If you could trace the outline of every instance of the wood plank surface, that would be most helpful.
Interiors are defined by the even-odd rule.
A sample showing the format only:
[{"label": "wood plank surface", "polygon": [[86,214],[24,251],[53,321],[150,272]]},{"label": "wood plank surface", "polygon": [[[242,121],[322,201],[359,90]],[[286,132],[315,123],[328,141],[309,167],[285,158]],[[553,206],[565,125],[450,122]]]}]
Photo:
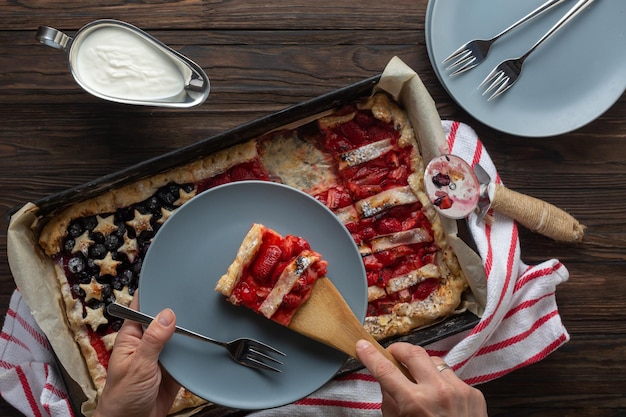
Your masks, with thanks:
[{"label": "wood plank surface", "polygon": [[[626,99],[625,95],[601,117],[576,131],[552,138],[524,138],[500,133],[475,120],[452,100],[436,78],[429,62],[425,44],[424,25],[427,0],[401,0],[389,3],[372,0],[351,1],[263,0],[182,0],[178,1],[80,0],[0,1],[0,208],[4,214],[0,218],[0,316],[4,317],[15,286],[8,265],[6,251],[7,213],[13,208],[119,170],[292,105],[380,73],[391,57],[398,56],[418,72],[434,99],[442,118],[462,121],[475,128],[497,166],[503,182],[511,188],[548,201],[566,210],[588,227],[582,244],[556,243],[521,228],[522,261],[532,265],[554,257],[562,261],[570,272],[570,280],[556,288],[559,309],[572,340],[540,363],[513,372],[496,381],[479,386],[488,400],[490,416],[626,416],[626,209]],[[178,110],[127,106],[104,102],[82,91],[70,76],[66,53],[40,45],[34,37],[38,25],[52,26],[72,34],[85,24],[99,18],[117,18],[141,27],[203,66],[211,80],[212,90],[206,103],[194,109]],[[2,400],[0,404],[0,416],[22,415]]]}]

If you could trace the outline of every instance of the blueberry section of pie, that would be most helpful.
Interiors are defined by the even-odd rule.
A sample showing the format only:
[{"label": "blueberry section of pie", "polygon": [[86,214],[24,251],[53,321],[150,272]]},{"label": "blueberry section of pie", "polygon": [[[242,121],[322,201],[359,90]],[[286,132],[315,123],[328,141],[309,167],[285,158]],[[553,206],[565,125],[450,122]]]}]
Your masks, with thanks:
[{"label": "blueberry section of pie", "polygon": [[[57,256],[57,263],[62,265],[74,298],[81,301],[83,309],[83,318],[89,329],[95,351],[108,350],[104,345],[99,346],[96,340],[118,331],[123,321],[108,315],[103,307],[115,301],[128,305],[137,288],[143,259],[152,239],[161,226],[186,197],[195,193],[195,187],[191,184],[180,185],[171,183],[159,189],[152,197],[112,213],[106,213],[75,219],[70,222],[67,233],[62,245],[62,250]],[[106,355],[102,352],[98,352],[106,366]]]}]

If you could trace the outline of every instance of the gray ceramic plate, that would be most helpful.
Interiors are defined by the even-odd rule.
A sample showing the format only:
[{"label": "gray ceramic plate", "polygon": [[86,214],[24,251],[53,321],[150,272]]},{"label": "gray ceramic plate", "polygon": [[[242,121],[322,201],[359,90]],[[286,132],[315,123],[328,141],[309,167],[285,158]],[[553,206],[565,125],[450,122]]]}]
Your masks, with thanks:
[{"label": "gray ceramic plate", "polygon": [[346,359],[345,355],[293,332],[244,308],[230,305],[221,294],[214,291],[215,284],[233,259],[244,236],[254,222],[265,224],[281,233],[303,236],[328,262],[328,275],[358,317],[364,319],[367,306],[367,286],[364,267],[358,251],[349,233],[329,210],[310,196],[287,186],[269,182],[248,181],[220,186],[198,195],[175,212],[159,231],[149,249],[142,268],[139,293],[141,310],[154,315],[165,307],[170,307],[177,313],[177,324],[221,340],[230,340],[240,337],[253,337],[270,344],[287,353],[281,373],[257,371],[234,363],[224,349],[180,335],[175,335],[165,348],[161,356],[162,365],[186,388],[209,401],[230,407],[245,409],[271,408],[292,402],[308,395],[328,381],[339,369]]},{"label": "gray ceramic plate", "polygon": [[449,94],[468,112],[478,120],[500,131],[526,137],[543,137],[561,134],[574,130],[596,119],[617,101],[626,89],[626,1],[612,0],[595,2],[552,38],[537,49],[524,65],[523,75],[509,91],[497,99],[487,102],[477,87],[494,66],[503,60],[521,55],[541,37],[576,2],[571,0],[561,4],[497,41],[492,48],[487,60],[477,67],[457,77],[448,77],[442,61],[462,44],[474,38],[490,38],[545,1],[541,0],[524,1],[512,0],[430,0],[427,9],[425,33],[430,60],[437,75]]}]

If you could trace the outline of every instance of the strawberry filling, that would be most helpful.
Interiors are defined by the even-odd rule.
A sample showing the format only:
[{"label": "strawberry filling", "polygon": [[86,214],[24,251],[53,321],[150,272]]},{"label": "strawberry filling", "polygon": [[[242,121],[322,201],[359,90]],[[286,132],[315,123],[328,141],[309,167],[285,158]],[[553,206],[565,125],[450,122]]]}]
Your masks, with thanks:
[{"label": "strawberry filling", "polygon": [[[335,126],[322,128],[321,146],[332,154],[340,164],[339,176],[343,183],[315,197],[333,211],[377,195],[387,190],[406,186],[411,172],[411,147],[401,148],[398,143],[400,135],[393,124],[376,119],[371,112],[354,108],[344,109],[344,115],[354,114],[353,118]],[[364,253],[363,260],[366,271],[368,286],[386,287],[390,280],[413,272],[425,265],[435,262],[436,247],[430,223],[422,211],[422,204],[418,202],[385,208],[380,214],[365,218],[351,218],[343,223]],[[389,313],[396,303],[424,300],[440,286],[438,279],[429,279],[396,293],[389,294],[369,303],[367,315],[372,316]],[[406,244],[390,245],[381,250],[373,243],[382,236],[398,235],[414,229],[420,238]]]},{"label": "strawberry filling", "polygon": [[217,186],[233,182],[249,180],[270,180],[267,172],[259,159],[254,159],[251,161],[239,164],[229,169],[222,173],[215,176],[199,182],[196,185],[198,193]]},{"label": "strawberry filling", "polygon": [[[310,251],[310,244],[300,237],[289,235],[283,237],[270,229],[263,229],[262,243],[254,259],[244,268],[241,278],[233,290],[232,296],[239,303],[257,312],[270,293],[279,282],[281,276],[287,267],[295,261],[305,251]],[[271,316],[272,320],[284,325],[288,325],[299,306],[303,304],[309,297],[314,284],[318,277],[325,276],[327,263],[319,258],[301,273],[290,290],[283,298],[276,312]]]},{"label": "strawberry filling", "polygon": [[389,294],[382,298],[372,301],[368,303],[367,314],[369,316],[379,316],[379,315],[392,313],[394,306],[402,302],[409,302],[422,301],[427,298],[439,288],[440,284],[439,279],[429,278],[411,287],[393,294]]}]

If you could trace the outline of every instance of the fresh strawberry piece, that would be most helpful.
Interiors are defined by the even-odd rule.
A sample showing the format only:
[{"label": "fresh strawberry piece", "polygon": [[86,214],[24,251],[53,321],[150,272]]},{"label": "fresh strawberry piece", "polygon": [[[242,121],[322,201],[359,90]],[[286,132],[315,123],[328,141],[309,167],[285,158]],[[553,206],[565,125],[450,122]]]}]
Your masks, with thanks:
[{"label": "fresh strawberry piece", "polygon": [[261,256],[258,256],[254,262],[251,270],[254,277],[261,282],[266,282],[271,275],[275,267],[281,258],[283,252],[280,247],[273,245],[269,245]]},{"label": "fresh strawberry piece", "polygon": [[233,291],[233,295],[245,305],[250,306],[255,306],[257,301],[256,293],[250,286],[247,282],[241,282]]},{"label": "fresh strawberry piece", "polygon": [[106,348],[100,336],[89,327],[87,327],[89,337],[89,341],[96,353],[98,358],[98,362],[104,366],[108,368],[109,357],[110,359],[110,353]]},{"label": "fresh strawberry piece", "polygon": [[401,224],[401,230],[409,230],[417,228],[423,225],[424,225],[424,221],[417,216],[413,216],[415,217],[409,217],[404,219]]},{"label": "fresh strawberry piece", "polygon": [[362,225],[359,234],[363,240],[367,241],[373,238],[378,234],[375,229],[375,228],[370,225]]},{"label": "fresh strawberry piece", "polygon": [[379,185],[361,185],[352,182],[348,184],[349,189],[355,200],[361,200],[370,197],[379,193],[382,191],[382,187]]},{"label": "fresh strawberry piece", "polygon": [[416,300],[420,300],[420,301],[425,299],[438,288],[440,284],[437,279],[428,279],[415,286],[412,299]]},{"label": "fresh strawberry piece", "polygon": [[283,298],[281,307],[290,310],[297,309],[300,304],[301,300],[301,296],[289,293],[290,294],[286,294]]},{"label": "fresh strawberry piece", "polygon": [[351,222],[344,224],[344,225],[348,231],[352,234],[357,234],[358,232],[358,224],[355,222]]},{"label": "fresh strawberry piece", "polygon": [[334,210],[345,207],[352,204],[352,199],[350,194],[347,188],[342,186],[337,186],[329,189],[322,193],[315,195],[315,198],[327,207],[332,210]]},{"label": "fresh strawberry piece", "polygon": [[394,275],[393,276],[393,271],[388,268],[384,268],[380,271],[379,276],[379,278],[378,285],[382,286],[386,286],[389,281]]},{"label": "fresh strawberry piece", "polygon": [[310,249],[310,247],[307,241],[299,237],[291,235],[287,235],[284,240],[282,244],[282,248],[283,252],[282,256],[282,260],[289,260],[294,257],[300,254],[303,250]]},{"label": "fresh strawberry piece", "polygon": [[263,180],[270,180],[269,175],[265,168],[262,164],[260,160],[258,158],[248,163],[250,171],[254,178],[254,179]]},{"label": "fresh strawberry piece", "polygon": [[368,139],[366,131],[364,130],[353,121],[350,121],[345,123],[341,124],[339,129],[341,134],[349,140],[352,144],[356,145],[360,145],[366,143]]},{"label": "fresh strawberry piece", "polygon": [[243,166],[237,166],[232,169],[230,173],[231,179],[233,181],[240,181],[256,179],[252,171]]},{"label": "fresh strawberry piece", "polygon": [[381,262],[374,256],[370,255],[365,257],[364,256],[363,260],[366,271],[375,271],[379,270],[383,266]]},{"label": "fresh strawberry piece", "polygon": [[378,315],[378,310],[374,303],[368,303],[366,316],[367,315],[369,317]]},{"label": "fresh strawberry piece", "polygon": [[379,252],[374,255],[378,261],[379,261],[382,266],[389,266],[395,263],[396,259],[396,257],[394,253],[390,250],[386,250]]},{"label": "fresh strawberry piece", "polygon": [[452,207],[453,203],[453,202],[448,195],[443,195],[439,197],[432,203],[436,206],[437,206],[441,209],[448,209]]},{"label": "fresh strawberry piece", "polygon": [[[325,276],[327,273],[327,267],[328,265],[326,261],[322,260],[321,260],[314,263],[311,268],[311,272],[307,277],[307,281],[310,283],[314,282],[315,278]],[[313,270],[315,272],[313,273],[312,273]]]},{"label": "fresh strawberry piece", "polygon": [[403,259],[403,261],[394,266],[392,274],[395,277],[404,275],[408,274],[416,269],[417,269],[412,261],[411,263],[409,259]]},{"label": "fresh strawberry piece", "polygon": [[366,274],[368,286],[373,286],[378,284],[379,280],[379,275],[378,271],[367,271]]},{"label": "fresh strawberry piece", "polygon": [[379,234],[383,235],[384,234],[388,234],[398,232],[403,230],[402,227],[403,225],[401,221],[395,218],[390,218],[386,217],[381,219],[376,225],[377,230]]},{"label": "fresh strawberry piece", "polygon": [[385,156],[386,167],[387,166],[393,168],[398,167],[402,165],[398,152],[388,152]]},{"label": "fresh strawberry piece", "polygon": [[395,305],[395,301],[383,301],[378,303],[378,309],[381,314],[389,314],[393,312],[393,309]]},{"label": "fresh strawberry piece", "polygon": [[324,139],[323,143],[323,147],[328,150],[336,154],[339,154],[354,148],[354,145],[346,138],[334,132],[327,132]]}]

